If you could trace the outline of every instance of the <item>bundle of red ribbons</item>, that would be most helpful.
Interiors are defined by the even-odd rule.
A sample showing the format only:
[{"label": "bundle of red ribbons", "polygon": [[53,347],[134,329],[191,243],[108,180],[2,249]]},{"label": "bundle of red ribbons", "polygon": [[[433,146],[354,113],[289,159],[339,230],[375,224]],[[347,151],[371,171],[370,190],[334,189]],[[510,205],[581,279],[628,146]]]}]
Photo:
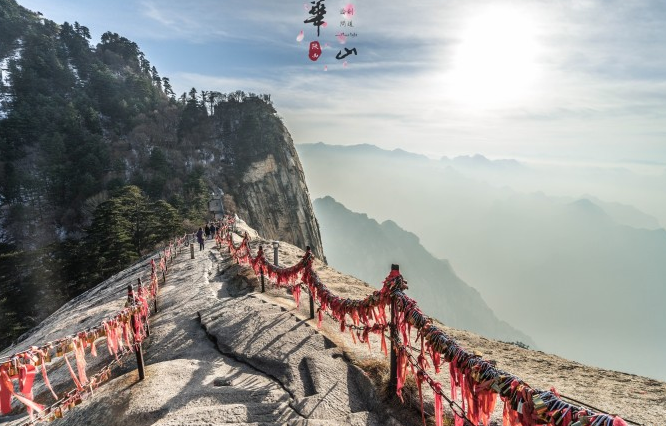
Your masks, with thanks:
[{"label": "bundle of red ribbons", "polygon": [[[106,343],[109,354],[117,358],[119,353],[133,350],[133,345],[141,341],[145,335],[142,323],[148,319],[143,305],[139,304],[124,309],[113,317],[102,322],[97,326],[64,338],[38,347],[34,346],[27,350],[16,354],[0,365],[0,413],[10,414],[12,396],[25,405],[32,418],[33,411],[39,412],[43,411],[45,407],[34,402],[32,387],[39,366],[45,384],[57,402],[58,398],[53,389],[48,378],[46,366],[53,358],[63,357],[75,386],[80,392],[84,387],[94,385],[94,381],[89,380],[86,374],[86,367],[85,354],[87,349],[93,357],[97,357],[97,350],[96,343],[99,338],[106,337]],[[76,362],[76,373],[70,362],[70,354],[73,354]],[[14,380],[18,381],[19,389],[17,393],[14,388]]]},{"label": "bundle of red ribbons", "polygon": [[[394,309],[394,325],[396,329],[395,347],[398,362],[397,381],[397,393],[400,399],[406,375],[410,371],[415,375],[423,408],[421,386],[425,381],[434,392],[436,425],[442,425],[442,397],[446,398],[454,412],[456,426],[477,425],[482,424],[488,426],[499,395],[504,404],[503,426],[626,426],[626,422],[618,416],[595,412],[562,400],[555,390],[545,391],[534,389],[517,377],[496,368],[494,364],[466,351],[433,324],[432,320],[421,311],[414,300],[405,295],[406,282],[397,270],[393,270],[383,283],[383,287],[363,299],[357,300],[339,297],[331,292],[321,281],[312,266],[313,256],[308,248],[300,261],[291,267],[282,268],[268,263],[261,247],[256,256],[252,257],[247,233],[238,247],[234,245],[229,226],[224,226],[220,238],[220,244],[225,241],[232,257],[242,264],[249,264],[257,274],[263,273],[279,287],[291,288],[298,305],[300,296],[298,278],[320,306],[318,319],[321,326],[322,312],[326,311],[339,322],[341,332],[345,332],[348,317],[354,327],[350,332],[355,342],[354,329],[359,341],[369,343],[368,336],[370,332],[380,334],[382,339],[382,350],[386,353],[385,331],[391,325],[387,321],[387,307]],[[430,377],[427,372],[430,365],[428,358],[437,374],[445,361],[449,363],[451,400],[445,396],[441,384]],[[420,353],[414,358],[410,344],[412,326],[417,330],[416,343],[420,344]],[[463,410],[454,402],[459,396]]]},{"label": "bundle of red ribbons", "polygon": [[[0,413],[6,415],[12,411],[12,399],[14,398],[26,406],[32,420],[35,411],[48,420],[62,417],[63,410],[79,403],[83,394],[91,391],[108,378],[110,373],[109,364],[99,372],[89,378],[86,373],[87,364],[85,359],[86,349],[93,357],[97,357],[97,340],[105,336],[107,349],[117,363],[123,355],[134,351],[134,345],[140,343],[145,337],[144,323],[148,321],[149,311],[148,304],[150,299],[154,299],[158,291],[158,282],[155,259],[150,259],[151,275],[149,288],[144,288],[140,283],[136,293],[130,293],[127,307],[112,317],[105,320],[96,326],[66,337],[38,346],[33,346],[26,350],[8,357],[6,361],[0,363]],[[59,399],[53,389],[49,380],[46,367],[53,359],[63,357],[76,389]],[[48,408],[34,402],[33,386],[39,367],[45,385],[58,403]],[[185,241],[184,237],[169,244],[160,255],[159,266],[162,271],[166,271],[167,261]],[[73,354],[76,364],[76,372],[70,361],[70,354]],[[15,388],[15,381],[18,385],[18,392]]]}]

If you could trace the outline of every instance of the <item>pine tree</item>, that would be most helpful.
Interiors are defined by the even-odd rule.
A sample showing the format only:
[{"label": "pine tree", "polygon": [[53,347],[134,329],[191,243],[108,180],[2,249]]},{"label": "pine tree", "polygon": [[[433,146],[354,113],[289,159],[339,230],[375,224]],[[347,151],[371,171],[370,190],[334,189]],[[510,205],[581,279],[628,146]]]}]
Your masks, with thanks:
[{"label": "pine tree", "polygon": [[168,77],[163,77],[162,80],[162,86],[166,95],[172,99],[174,99],[175,95],[175,94],[170,83],[170,81]]},{"label": "pine tree", "polygon": [[162,81],[155,66],[152,66],[151,71],[152,79],[155,86],[161,91],[162,89]]}]

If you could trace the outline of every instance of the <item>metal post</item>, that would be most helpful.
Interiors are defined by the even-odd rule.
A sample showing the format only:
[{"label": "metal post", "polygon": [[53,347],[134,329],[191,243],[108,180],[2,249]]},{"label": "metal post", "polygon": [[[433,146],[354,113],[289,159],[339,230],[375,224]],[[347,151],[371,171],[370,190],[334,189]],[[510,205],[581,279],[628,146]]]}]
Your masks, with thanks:
[{"label": "metal post", "polygon": [[160,255],[161,264],[163,265],[162,271],[163,281],[164,285],[166,282],[166,273],[168,269],[168,264],[166,254],[165,252],[164,257],[163,257]]},{"label": "metal post", "polygon": [[[390,360],[390,375],[388,387],[389,397],[397,392],[397,358],[395,341],[398,339],[398,331],[396,325],[396,314],[395,316],[396,305],[395,300],[392,300],[391,307],[390,332],[391,337]],[[399,271],[399,265],[393,264],[391,267],[391,271]]]},{"label": "metal post", "polygon": [[[263,264],[260,264],[260,270],[261,288],[261,292],[263,293],[265,292],[265,288],[264,269]],[[259,244],[258,250],[257,257],[260,257],[262,259],[264,258],[263,253],[263,246]]]},{"label": "metal post", "polygon": [[[145,377],[144,365],[141,344],[135,342],[135,351],[137,359],[137,364],[139,375],[139,380],[143,380]],[[128,294],[127,306],[134,306],[135,302],[133,290],[131,283],[127,286]],[[131,315],[131,322],[132,330],[136,330],[136,324],[135,315]]]},{"label": "metal post", "polygon": [[395,339],[397,335],[397,329],[395,325],[395,303],[393,302],[391,306],[390,334],[391,336],[390,359],[390,376],[388,388],[389,396],[391,396],[396,393],[397,389],[397,357],[395,345]]},{"label": "metal post", "polygon": [[[314,301],[312,296],[310,293],[309,300],[309,305],[310,315],[310,319],[314,319],[315,318]],[[297,285],[299,285],[298,283]]]},{"label": "metal post", "polygon": [[194,245],[191,241],[190,246],[190,251],[191,259],[192,259],[196,258],[194,256]]},{"label": "metal post", "polygon": [[278,266],[278,252],[279,242],[277,241],[273,241],[272,244],[274,251],[274,265],[277,266]]},{"label": "metal post", "polygon": [[[313,296],[310,292],[309,297],[309,303],[310,319],[314,319],[315,318],[314,301]],[[311,249],[310,246],[306,246],[306,252],[310,252]]]},{"label": "metal post", "polygon": [[[144,362],[143,358],[142,347],[140,342],[135,342],[135,350],[137,361],[137,365],[139,376],[139,380],[144,380],[145,376]],[[133,330],[135,326],[135,317],[133,314],[131,319],[132,325]]]}]

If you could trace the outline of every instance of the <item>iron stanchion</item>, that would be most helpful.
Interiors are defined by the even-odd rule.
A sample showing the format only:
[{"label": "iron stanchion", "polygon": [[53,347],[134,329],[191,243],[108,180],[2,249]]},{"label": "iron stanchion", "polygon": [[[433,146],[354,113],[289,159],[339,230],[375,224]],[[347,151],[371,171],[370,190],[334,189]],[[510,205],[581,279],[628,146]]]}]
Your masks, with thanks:
[{"label": "iron stanchion", "polygon": [[[309,305],[310,319],[314,319],[315,317],[314,301],[313,296],[310,292],[309,294]],[[310,246],[306,246],[306,252],[309,253],[311,249]],[[312,263],[312,257],[310,257],[310,266]]]},{"label": "iron stanchion", "polygon": [[[395,300],[392,300],[391,307],[390,332],[391,338],[390,361],[390,375],[388,387],[389,396],[395,394],[397,391],[397,357],[396,350],[397,348],[395,344],[398,338],[398,331],[396,325],[396,305]],[[399,265],[393,264],[391,267],[391,271],[399,271]]]},{"label": "iron stanchion", "polygon": [[[142,350],[141,343],[135,341],[134,345],[137,361],[137,365],[139,376],[139,380],[144,380],[145,376],[144,363]],[[128,284],[128,306],[135,306],[135,302],[133,290],[131,284]],[[136,322],[135,315],[131,315],[131,322],[132,330],[136,330]]]},{"label": "iron stanchion", "polygon": [[[140,342],[135,342],[135,350],[137,361],[137,365],[139,376],[139,380],[144,380],[145,376],[145,369],[142,350],[142,346]],[[134,327],[135,320],[133,315],[132,318],[132,327]]]},{"label": "iron stanchion", "polygon": [[[264,271],[263,264],[261,264],[260,269],[261,288],[261,292],[264,293],[265,291],[265,286]],[[261,245],[258,247],[258,251],[257,256],[259,259],[263,258],[263,248]]]},{"label": "iron stanchion", "polygon": [[312,296],[310,293],[309,300],[309,305],[310,315],[310,319],[314,319],[315,318],[314,301]]}]

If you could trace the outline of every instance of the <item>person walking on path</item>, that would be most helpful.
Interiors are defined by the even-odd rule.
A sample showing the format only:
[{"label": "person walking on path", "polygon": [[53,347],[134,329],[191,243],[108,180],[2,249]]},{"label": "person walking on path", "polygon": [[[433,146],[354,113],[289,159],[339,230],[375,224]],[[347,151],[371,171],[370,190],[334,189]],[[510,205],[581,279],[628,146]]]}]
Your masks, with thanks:
[{"label": "person walking on path", "polygon": [[205,230],[206,239],[209,239],[210,237],[210,229],[208,223],[207,225],[206,223],[204,231]]},{"label": "person walking on path", "polygon": [[210,228],[211,238],[214,239],[215,239],[216,232],[217,228],[215,227],[214,223],[211,223]]},{"label": "person walking on path", "polygon": [[199,242],[200,251],[204,250],[204,233],[203,228],[200,227],[196,234],[198,242]]}]

